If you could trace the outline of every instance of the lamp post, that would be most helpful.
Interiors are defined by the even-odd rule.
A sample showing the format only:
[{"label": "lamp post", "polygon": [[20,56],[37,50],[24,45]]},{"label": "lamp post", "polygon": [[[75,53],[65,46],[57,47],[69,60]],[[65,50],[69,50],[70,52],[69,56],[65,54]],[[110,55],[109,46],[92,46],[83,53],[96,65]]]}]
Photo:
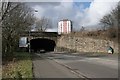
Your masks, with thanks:
[{"label": "lamp post", "polygon": [[[28,45],[29,49],[29,53],[31,52],[31,48],[30,45],[31,47],[30,41],[31,33],[31,29],[29,29],[29,44]],[[37,11],[39,10],[34,10],[35,13],[39,12]]]}]

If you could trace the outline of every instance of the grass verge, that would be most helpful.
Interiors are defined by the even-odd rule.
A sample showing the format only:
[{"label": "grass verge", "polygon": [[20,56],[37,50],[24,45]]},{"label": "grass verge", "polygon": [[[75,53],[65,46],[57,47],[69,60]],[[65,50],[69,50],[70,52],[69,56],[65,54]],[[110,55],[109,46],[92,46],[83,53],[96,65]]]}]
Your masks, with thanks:
[{"label": "grass verge", "polygon": [[6,64],[2,66],[2,77],[3,79],[8,78],[30,78],[28,79],[32,78],[31,79],[33,78],[32,68],[32,64],[31,55],[29,53],[25,52],[16,52],[14,53],[15,55],[15,59],[14,57],[13,61],[10,61]]}]

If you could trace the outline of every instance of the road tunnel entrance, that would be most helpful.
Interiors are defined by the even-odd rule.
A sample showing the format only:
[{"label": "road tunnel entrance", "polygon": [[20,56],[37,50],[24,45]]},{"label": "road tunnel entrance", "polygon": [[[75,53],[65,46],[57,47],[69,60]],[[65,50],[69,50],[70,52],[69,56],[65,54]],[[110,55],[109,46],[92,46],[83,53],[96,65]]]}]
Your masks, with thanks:
[{"label": "road tunnel entrance", "polygon": [[42,50],[46,51],[44,52],[54,51],[54,49],[56,45],[54,40],[47,39],[43,38],[36,38],[38,39],[34,39],[30,40],[30,45],[31,51],[37,52]]}]

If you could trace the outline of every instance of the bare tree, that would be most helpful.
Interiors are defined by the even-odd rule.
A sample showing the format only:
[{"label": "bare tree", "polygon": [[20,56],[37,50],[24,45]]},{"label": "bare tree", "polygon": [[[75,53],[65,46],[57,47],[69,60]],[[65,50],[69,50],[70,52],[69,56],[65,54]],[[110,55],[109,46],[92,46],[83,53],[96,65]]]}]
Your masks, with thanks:
[{"label": "bare tree", "polygon": [[120,13],[120,2],[118,2],[118,4],[115,9],[112,10],[111,13],[108,14],[103,17],[100,21],[104,26],[103,29],[104,27],[107,31],[108,37],[111,38],[117,38],[118,34],[117,36],[118,31],[118,27],[120,24],[120,15],[119,17]]},{"label": "bare tree", "polygon": [[108,14],[104,16],[100,21],[102,23],[103,23],[105,27],[109,26],[109,27],[113,26],[113,19],[111,14]]},{"label": "bare tree", "polygon": [[3,54],[4,52],[6,56],[7,53],[7,56],[9,52],[11,55],[14,50],[15,50],[16,44],[17,43],[19,38],[19,34],[23,31],[24,31],[30,27],[34,22],[34,17],[32,11],[32,9],[27,6],[23,3],[16,3],[8,2],[7,5],[8,7],[9,5],[8,9],[5,5],[2,9],[4,10],[1,10],[5,13],[2,13],[2,20],[1,18],[2,22],[2,37],[3,41],[2,39],[3,47],[2,46],[3,50]]},{"label": "bare tree", "polygon": [[51,23],[50,19],[43,17],[41,19],[37,19],[36,21],[36,25],[35,29],[38,31],[45,32],[47,30],[45,29],[52,28],[52,21]]},{"label": "bare tree", "polygon": [[[10,2],[1,2],[0,11],[0,17],[1,17],[0,21],[4,20],[5,16],[9,13],[13,11],[20,5],[21,5],[21,3],[17,3],[17,4]],[[15,5],[12,5],[13,4]]]},{"label": "bare tree", "polygon": [[118,26],[118,22],[120,18],[119,16],[120,14],[120,5],[119,7],[120,2],[119,2],[116,8],[111,11],[112,12],[108,14],[103,17],[100,21],[103,25],[104,23],[104,27],[109,27],[107,28],[112,27],[117,27]]},{"label": "bare tree", "polygon": [[85,31],[85,27],[82,26],[80,30],[80,32],[84,32]]}]

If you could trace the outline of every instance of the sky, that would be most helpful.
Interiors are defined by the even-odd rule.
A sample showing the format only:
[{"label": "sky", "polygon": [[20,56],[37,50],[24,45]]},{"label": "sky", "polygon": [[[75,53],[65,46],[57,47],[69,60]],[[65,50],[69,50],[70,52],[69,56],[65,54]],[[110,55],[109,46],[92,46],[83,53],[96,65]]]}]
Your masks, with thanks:
[{"label": "sky", "polygon": [[95,29],[99,27],[99,25],[98,25],[101,18],[105,15],[111,12],[111,10],[115,8],[117,4],[118,1],[120,1],[120,0],[92,0],[87,2],[88,1],[84,2],[80,1],[78,2],[74,0],[67,0],[67,2],[64,1],[66,0],[61,0],[58,2],[29,2],[28,5],[33,8],[33,9],[38,11],[39,12],[34,12],[35,17],[39,18],[44,17],[49,18],[52,22],[53,28],[47,29],[47,31],[52,32],[56,32],[57,30],[57,25],[58,21],[62,20],[63,19],[68,19],[72,21],[73,23],[73,29],[76,30],[80,30],[80,29],[82,26],[86,28],[87,29]]}]

